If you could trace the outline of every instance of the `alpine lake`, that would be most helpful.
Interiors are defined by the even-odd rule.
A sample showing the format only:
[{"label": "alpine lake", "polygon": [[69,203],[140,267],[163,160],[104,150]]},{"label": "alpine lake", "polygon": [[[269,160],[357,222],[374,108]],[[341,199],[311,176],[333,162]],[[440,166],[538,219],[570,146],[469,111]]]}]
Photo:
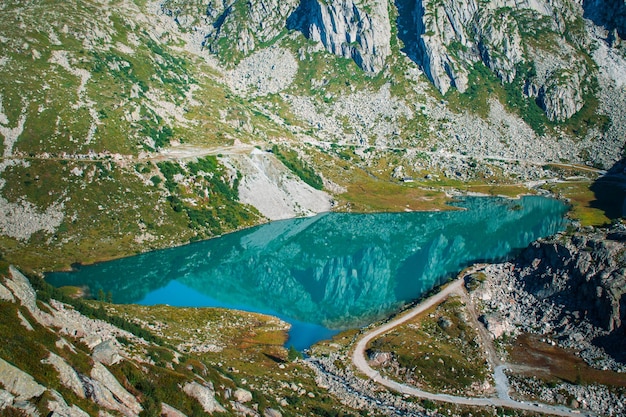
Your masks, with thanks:
[{"label": "alpine lake", "polygon": [[432,212],[379,213],[373,214],[328,213],[312,217],[278,221],[192,244],[77,268],[71,272],[47,273],[46,280],[53,285],[87,287],[90,294],[96,294],[101,290],[111,294],[114,303],[128,303],[193,307],[222,307],[275,315],[291,324],[287,345],[302,350],[342,330],[359,327],[390,315],[453,277],[465,267],[477,262],[493,262],[509,259],[536,239],[551,235],[565,228],[567,206],[560,201],[538,196],[526,196],[519,199],[487,197],[464,197],[451,204],[463,210]]}]

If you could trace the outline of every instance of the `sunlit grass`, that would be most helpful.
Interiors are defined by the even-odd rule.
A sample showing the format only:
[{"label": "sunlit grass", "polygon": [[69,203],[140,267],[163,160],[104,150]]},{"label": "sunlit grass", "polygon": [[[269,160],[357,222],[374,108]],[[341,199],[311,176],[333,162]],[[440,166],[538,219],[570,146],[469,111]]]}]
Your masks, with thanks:
[{"label": "sunlit grass", "polygon": [[603,208],[593,205],[597,201],[595,193],[590,188],[594,183],[590,181],[582,181],[578,182],[571,182],[547,184],[544,188],[561,198],[565,198],[569,200],[572,206],[568,217],[580,221],[582,226],[603,226],[611,223],[611,219],[607,216],[606,212]]},{"label": "sunlit grass", "polygon": [[[476,340],[477,336],[476,331],[464,320],[463,305],[457,298],[451,298],[423,313],[371,342],[369,349],[378,352],[392,352],[401,369],[399,373],[390,373],[389,377],[413,384],[426,389],[455,393],[466,393],[467,389],[475,392],[487,377],[486,360]],[[389,373],[388,367],[384,366],[378,369],[384,373]]]}]

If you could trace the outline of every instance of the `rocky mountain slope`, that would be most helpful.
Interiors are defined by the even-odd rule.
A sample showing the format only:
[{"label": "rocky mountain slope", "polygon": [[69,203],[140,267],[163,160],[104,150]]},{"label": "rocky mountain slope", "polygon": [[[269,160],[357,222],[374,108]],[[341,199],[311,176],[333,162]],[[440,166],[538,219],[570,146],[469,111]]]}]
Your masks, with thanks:
[{"label": "rocky mountain slope", "polygon": [[[61,2],[10,0],[0,2],[0,257],[24,270],[38,272],[119,257],[211,237],[273,219],[308,215],[333,209],[384,210],[442,209],[449,191],[523,191],[527,184],[553,183],[585,188],[623,156],[626,133],[626,7],[623,1],[527,0],[514,1],[250,0],[69,0]],[[252,389],[247,378],[218,364],[220,360],[176,362],[182,352],[144,340],[80,315],[59,301],[37,302],[22,275],[11,269],[0,288],[4,335],[16,335],[1,348],[2,383],[1,404],[34,413],[80,416],[99,412],[133,414],[161,409],[172,415],[223,411],[276,417],[280,407],[295,415],[301,397],[312,399],[318,412],[333,410],[336,404],[324,404],[311,378],[302,377],[302,386],[268,377],[262,390]],[[511,321],[529,313],[540,331],[546,322],[563,327],[572,344],[588,333],[597,347],[610,350],[623,330],[622,262],[613,237],[590,231],[567,242],[542,243],[529,250],[549,260],[502,274],[505,290],[525,308],[510,312]],[[283,349],[257,352],[273,373],[283,373]],[[526,301],[551,302],[546,321]],[[162,384],[177,393],[175,403],[159,394],[147,395]],[[573,294],[594,295],[594,306],[586,306]],[[139,378],[146,370],[155,372],[155,382]],[[496,313],[486,321],[510,324]],[[248,367],[250,358],[237,357],[238,366]],[[524,283],[526,290],[515,292],[512,283]],[[111,354],[109,339],[122,360]],[[304,374],[301,368],[286,377]]]},{"label": "rocky mountain slope", "polygon": [[[459,180],[494,184],[544,180],[563,176],[557,164],[585,164],[608,169],[621,156],[626,130],[626,58],[621,38],[623,30],[619,1],[613,18],[602,12],[604,3],[548,2],[388,2],[369,0],[332,2],[312,1],[195,2],[179,1],[102,3],[80,0],[51,5],[38,2],[26,5],[18,0],[2,3],[1,35],[0,134],[2,138],[0,239],[7,258],[40,268],[61,267],[209,237],[262,221],[321,212],[359,198],[366,203],[376,198],[376,192],[358,192],[408,178],[421,180],[413,190],[397,187],[398,191],[424,196]],[[280,155],[269,152],[276,143],[283,147]],[[579,170],[576,174],[594,178],[593,171]]]},{"label": "rocky mountain slope", "polygon": [[473,297],[481,301],[485,307],[484,322],[495,338],[520,332],[536,333],[554,340],[564,347],[576,349],[586,361],[600,368],[624,370],[624,343],[626,336],[624,322],[626,318],[625,231],[622,225],[606,230],[580,231],[576,233],[538,241],[525,250],[515,263],[495,265],[487,269],[486,273],[493,277],[473,293]]},{"label": "rocky mountain slope", "polygon": [[130,322],[112,305],[90,305],[74,300],[71,305],[58,301],[44,283],[35,291],[29,280],[16,269],[5,265],[0,280],[0,331],[7,336],[0,350],[0,415],[20,416],[84,417],[91,416],[165,416],[169,417],[223,415],[278,417],[295,413],[306,403],[306,408],[326,412],[332,407],[349,415],[350,410],[331,398],[321,396],[311,371],[300,363],[292,362],[282,346],[286,324],[277,319],[261,315],[223,310],[148,308],[141,314],[134,312]]}]

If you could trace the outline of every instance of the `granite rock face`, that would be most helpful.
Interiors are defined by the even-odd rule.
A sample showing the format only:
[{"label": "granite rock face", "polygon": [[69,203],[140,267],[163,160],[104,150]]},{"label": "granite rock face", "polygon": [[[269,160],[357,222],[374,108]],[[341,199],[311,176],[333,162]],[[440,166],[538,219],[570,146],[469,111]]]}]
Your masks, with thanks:
[{"label": "granite rock face", "polygon": [[317,0],[303,0],[297,10],[289,19],[288,27],[302,31],[310,40],[322,43],[327,50],[337,55],[352,59],[365,71],[375,73],[381,70],[387,57],[391,52],[390,44],[391,28],[386,1],[378,0],[372,0],[365,2],[356,2],[352,0],[344,0],[333,2],[325,2]]},{"label": "granite rock face", "polygon": [[259,44],[271,41],[285,28],[286,20],[298,6],[298,2],[294,0],[285,1],[273,0],[247,1],[219,1],[209,0],[205,2],[196,2],[192,3],[179,0],[162,1],[161,8],[164,13],[174,18],[183,29],[201,33],[203,40],[203,46],[213,53],[227,53],[231,51],[235,51],[245,56],[258,49]]},{"label": "granite rock face", "polygon": [[354,60],[365,72],[376,73],[383,68],[386,58],[390,55],[391,26],[387,2],[382,0],[370,0],[362,1],[346,0],[327,2],[319,0],[283,1],[274,0],[221,2],[215,1],[207,1],[201,6],[178,0],[168,0],[161,3],[162,12],[172,17],[185,30],[200,33],[203,40],[203,46],[211,52],[225,56],[233,52],[244,57],[280,36],[286,28],[300,31],[308,38],[323,45],[325,49],[334,54]]},{"label": "granite rock face", "polygon": [[526,81],[523,93],[528,97],[535,99],[551,121],[563,121],[570,118],[584,106],[584,94],[589,92],[589,78],[593,76],[593,68],[586,63],[579,49],[588,47],[589,38],[582,27],[581,18],[583,12],[579,4],[567,1],[512,1],[506,0],[484,3],[472,0],[465,2],[454,0],[438,1],[424,0],[411,6],[399,7],[400,13],[413,17],[400,19],[400,29],[407,53],[421,68],[437,89],[445,95],[452,87],[463,93],[467,90],[474,65],[480,62],[490,69],[502,83],[512,83],[519,77]]}]

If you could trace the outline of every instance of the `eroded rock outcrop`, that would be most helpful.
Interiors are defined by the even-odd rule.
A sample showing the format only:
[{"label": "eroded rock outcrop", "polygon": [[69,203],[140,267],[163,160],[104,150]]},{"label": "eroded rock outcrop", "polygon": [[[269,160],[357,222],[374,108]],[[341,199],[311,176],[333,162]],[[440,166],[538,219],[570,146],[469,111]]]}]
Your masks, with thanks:
[{"label": "eroded rock outcrop", "polygon": [[117,380],[106,367],[96,361],[91,372],[93,390],[91,396],[97,404],[101,405],[109,409],[116,410],[127,416],[138,415],[143,409],[136,398],[125,389]]},{"label": "eroded rock outcrop", "polygon": [[563,347],[575,348],[589,364],[602,368],[622,369],[626,362],[623,347],[626,342],[626,231],[623,226],[617,226],[608,231],[599,229],[558,236],[552,239],[541,240],[530,245],[514,263],[490,265],[484,271],[490,278],[471,294],[485,306],[483,321],[495,337],[520,332],[538,333],[556,339]]},{"label": "eroded rock outcrop", "polygon": [[49,358],[41,362],[43,362],[51,365],[55,368],[59,375],[59,379],[62,385],[70,389],[80,398],[85,398],[85,393],[83,383],[77,372],[62,358],[50,351]]},{"label": "eroded rock outcrop", "polygon": [[327,50],[337,55],[352,59],[365,71],[375,73],[381,70],[387,57],[391,52],[390,44],[391,30],[387,2],[380,0],[372,0],[361,2],[356,2],[352,0],[344,0],[333,2],[325,2],[317,0],[303,0],[297,10],[289,19],[288,27],[302,31],[310,39],[322,43]]},{"label": "eroded rock outcrop", "polygon": [[18,368],[10,364],[1,358],[0,359],[0,382],[5,389],[15,396],[16,401],[23,401],[28,400],[34,397],[39,397],[46,391],[45,387],[37,383],[32,376],[24,372]]},{"label": "eroded rock outcrop", "polygon": [[204,40],[204,46],[214,53],[239,54],[245,56],[258,48],[259,44],[271,41],[285,28],[286,20],[298,6],[298,2],[294,0],[285,1],[273,0],[247,1],[211,1],[190,3],[182,0],[167,0],[162,3],[161,8],[164,13],[174,18],[179,25],[187,30],[199,32]]},{"label": "eroded rock outcrop", "polygon": [[[559,2],[536,1],[502,1],[483,3],[472,0],[465,2],[454,0],[437,1],[426,0],[416,3],[413,9],[399,7],[402,14],[412,13],[413,19],[400,19],[400,30],[408,33],[400,36],[409,55],[421,66],[425,73],[439,91],[445,95],[452,87],[464,93],[468,88],[474,64],[481,61],[504,83],[510,83],[521,75],[527,82],[524,92],[527,96],[536,100],[551,121],[563,121],[570,118],[584,106],[584,94],[590,92],[589,81],[593,71],[586,62],[580,49],[588,46],[589,41],[580,18],[582,11],[579,5],[564,0]],[[562,39],[566,32],[569,40]]]},{"label": "eroded rock outcrop", "polygon": [[[413,13],[416,39],[415,59],[438,90],[444,94],[453,86],[462,92],[466,90],[468,83],[468,71],[464,62],[471,62],[477,60],[476,52],[473,48],[473,44],[468,35],[467,29],[478,11],[478,4],[473,0],[461,3],[455,0],[448,0],[441,2],[426,0],[416,3]],[[411,48],[410,41],[408,47]]]}]

